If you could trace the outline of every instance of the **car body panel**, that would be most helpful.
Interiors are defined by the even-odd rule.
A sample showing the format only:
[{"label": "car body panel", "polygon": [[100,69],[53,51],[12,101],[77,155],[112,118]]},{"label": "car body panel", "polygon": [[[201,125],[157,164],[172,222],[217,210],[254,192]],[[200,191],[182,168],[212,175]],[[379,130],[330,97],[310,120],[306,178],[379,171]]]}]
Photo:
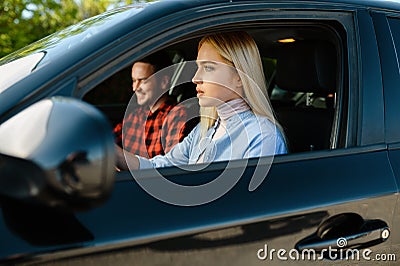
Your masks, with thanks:
[{"label": "car body panel", "polygon": [[[228,227],[279,220],[288,216],[301,217],[316,214],[317,221],[305,232],[312,233],[321,220],[329,215],[348,211],[360,213],[364,219],[383,218],[392,229],[392,233],[396,234],[397,228],[392,224],[393,214],[387,209],[394,209],[396,201],[396,186],[393,173],[389,170],[387,152],[379,150],[373,153],[367,152],[356,152],[352,155],[343,156],[339,155],[305,161],[292,160],[288,162],[283,158],[273,166],[265,182],[255,192],[249,192],[247,188],[252,171],[249,166],[235,188],[220,199],[209,204],[196,207],[182,207],[170,205],[153,198],[140,188],[132,178],[125,178],[115,184],[114,192],[109,201],[102,206],[86,212],[74,214],[75,218],[92,235],[93,239],[82,241],[82,232],[75,229],[78,242],[63,246],[58,249],[76,247],[95,247],[99,250],[108,249],[114,245],[121,247],[172,238],[179,236],[190,235]],[[6,237],[15,241],[8,241],[0,250],[13,254],[25,254],[35,251],[40,253],[57,251],[57,247],[50,245],[39,247],[35,243],[36,239],[22,234],[22,238]],[[273,247],[281,247],[289,250],[294,248],[292,241],[282,242],[277,246],[275,236],[278,240],[282,234],[268,236],[270,232],[266,231],[267,236],[258,236],[260,241],[264,241]],[[307,235],[302,230],[300,236],[292,232],[293,228],[289,227],[285,229],[290,231],[290,238],[299,240]],[[29,225],[34,217],[27,216],[25,227],[37,231]],[[224,169],[222,163],[220,170],[209,171],[208,175],[212,176]],[[50,212],[40,218],[44,220],[49,219],[54,215]],[[385,208],[373,208],[374,205],[382,204],[381,197],[385,203]],[[193,176],[190,172],[185,175],[179,175],[179,180],[185,180],[186,175]],[[7,213],[11,208],[3,209],[3,217],[8,217]],[[53,230],[41,233],[41,238],[47,239],[46,235]],[[362,204],[356,203],[366,198],[371,199]],[[8,227],[3,224],[1,231],[6,232]],[[321,169],[331,169],[325,172],[321,177]],[[33,243],[22,248],[25,241]],[[354,177],[353,172],[365,173]],[[378,184],[373,180],[379,177],[380,182]],[[256,240],[246,239],[250,243]],[[385,248],[382,243],[378,248]],[[256,163],[252,161],[253,168]]]}]

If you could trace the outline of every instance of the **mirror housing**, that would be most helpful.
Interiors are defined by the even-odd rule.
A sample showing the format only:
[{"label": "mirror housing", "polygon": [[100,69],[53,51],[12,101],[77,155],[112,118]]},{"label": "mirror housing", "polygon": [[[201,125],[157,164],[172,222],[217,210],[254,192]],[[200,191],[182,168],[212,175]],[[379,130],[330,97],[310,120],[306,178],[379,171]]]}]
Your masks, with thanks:
[{"label": "mirror housing", "polygon": [[77,99],[62,97],[53,97],[38,102],[23,110],[0,125],[0,196],[11,199],[37,203],[52,207],[65,207],[75,209],[86,209],[102,203],[110,194],[113,187],[115,172],[115,156],[114,143],[111,126],[103,114],[94,107]]}]

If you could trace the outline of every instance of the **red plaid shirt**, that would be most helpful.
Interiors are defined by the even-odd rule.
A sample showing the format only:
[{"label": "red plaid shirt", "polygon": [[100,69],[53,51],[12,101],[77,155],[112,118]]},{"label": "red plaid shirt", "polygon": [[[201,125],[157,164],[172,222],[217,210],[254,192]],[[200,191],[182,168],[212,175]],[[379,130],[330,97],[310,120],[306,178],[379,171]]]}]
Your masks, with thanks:
[{"label": "red plaid shirt", "polygon": [[147,106],[139,106],[127,115],[122,123],[118,124],[114,129],[117,143],[123,143],[124,149],[130,152],[147,158],[151,158],[157,155],[163,155],[169,151],[174,145],[183,140],[187,132],[186,125],[189,115],[187,109],[182,106],[176,106],[176,102],[172,100],[166,100],[153,114]]}]

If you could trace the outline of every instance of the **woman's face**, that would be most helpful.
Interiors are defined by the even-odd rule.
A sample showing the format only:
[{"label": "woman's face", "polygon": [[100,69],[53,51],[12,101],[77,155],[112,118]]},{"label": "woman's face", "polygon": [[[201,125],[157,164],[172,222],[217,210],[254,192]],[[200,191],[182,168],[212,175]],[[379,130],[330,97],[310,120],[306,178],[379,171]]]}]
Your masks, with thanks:
[{"label": "woman's face", "polygon": [[227,65],[226,61],[222,58],[214,47],[208,43],[204,43],[199,49],[196,63],[198,68],[192,80],[197,85],[196,88],[200,106],[205,107],[217,106],[221,104],[243,96],[243,90],[241,80],[235,68],[231,66]]}]

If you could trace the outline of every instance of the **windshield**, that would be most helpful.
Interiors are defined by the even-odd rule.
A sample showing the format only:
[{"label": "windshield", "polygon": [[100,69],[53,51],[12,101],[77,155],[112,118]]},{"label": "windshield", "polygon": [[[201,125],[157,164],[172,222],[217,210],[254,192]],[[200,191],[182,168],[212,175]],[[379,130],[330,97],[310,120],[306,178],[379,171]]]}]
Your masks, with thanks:
[{"label": "windshield", "polygon": [[[149,4],[139,4],[122,7],[106,12],[83,21],[46,37],[0,59],[0,93],[4,92],[7,88],[14,84],[18,81],[29,75],[34,69],[39,67],[54,59],[67,53],[76,47],[99,35],[108,29],[113,27],[143,10]],[[10,73],[10,66],[12,69]]]},{"label": "windshield", "polygon": [[30,74],[45,55],[44,51],[39,53],[33,54],[27,56],[5,64],[0,66],[0,94],[13,84],[17,82],[25,77]]}]

